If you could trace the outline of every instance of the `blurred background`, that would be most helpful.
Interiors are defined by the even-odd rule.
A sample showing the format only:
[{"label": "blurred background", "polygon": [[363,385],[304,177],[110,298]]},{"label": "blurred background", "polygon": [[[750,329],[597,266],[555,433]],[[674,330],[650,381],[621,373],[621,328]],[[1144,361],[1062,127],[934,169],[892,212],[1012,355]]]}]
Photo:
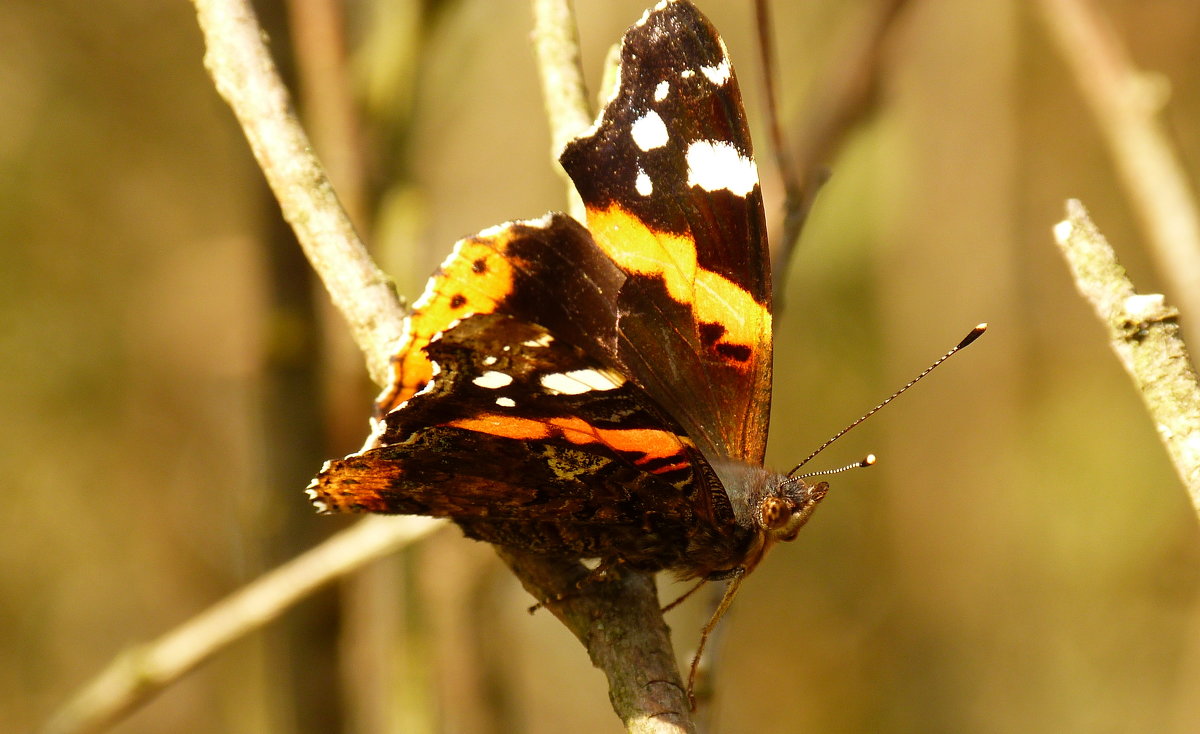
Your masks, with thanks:
[{"label": "blurred background", "polygon": [[[887,13],[877,1],[774,2],[784,138],[801,149],[860,71],[869,91],[808,162],[832,169],[793,257],[776,271],[787,282],[777,341],[771,465],[784,470],[908,379],[980,321],[992,324],[983,340],[821,456],[822,469],[877,453],[879,466],[835,477],[833,492],[796,543],[776,551],[746,585],[725,626],[713,727],[720,732],[1191,732],[1200,729],[1200,537],[1195,514],[1101,328],[1076,292],[1050,233],[1069,196],[1083,200],[1144,293],[1168,289],[1098,126],[1035,1],[912,0]],[[33,729],[121,650],[164,633],[259,575],[354,521],[314,515],[301,492],[322,461],[361,445],[374,387],[287,230],[233,119],[203,70],[200,33],[188,2],[12,0],[0,4],[0,441],[6,503],[0,515],[0,730]],[[492,732],[617,731],[601,675],[551,614],[526,615],[530,600],[490,550],[450,529],[313,597],[216,656],[114,727],[116,732]],[[562,208],[530,42],[530,5],[514,0],[307,2],[256,4],[318,149],[381,264],[412,299],[455,239],[502,221]],[[1093,4],[1164,101],[1163,121],[1193,182],[1200,146],[1200,7],[1189,0],[1110,0]],[[725,37],[745,91],[773,231],[779,231],[782,189],[766,133],[752,4],[699,2]],[[649,0],[576,0],[585,66],[594,90],[604,54]],[[669,615],[681,661],[688,660],[706,611],[693,603]]]}]

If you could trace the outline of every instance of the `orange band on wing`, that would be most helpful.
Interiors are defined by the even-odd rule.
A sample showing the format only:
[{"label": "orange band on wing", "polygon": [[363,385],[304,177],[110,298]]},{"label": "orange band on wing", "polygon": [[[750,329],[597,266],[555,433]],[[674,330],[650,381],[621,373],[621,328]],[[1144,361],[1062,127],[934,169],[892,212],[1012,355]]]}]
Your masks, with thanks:
[{"label": "orange band on wing", "polygon": [[[543,421],[498,414],[485,414],[477,417],[455,420],[445,425],[503,437],[524,440],[543,440],[559,436],[578,445],[599,443],[621,452],[644,454],[634,463],[642,463],[684,455],[683,438],[672,432],[654,429],[600,429],[579,418],[565,417]],[[657,471],[668,471],[688,466],[690,462],[682,461]]]},{"label": "orange band on wing", "polygon": [[655,230],[614,202],[606,209],[588,208],[588,225],[595,239],[610,257],[624,269],[633,274],[662,277],[669,294],[673,299],[691,306],[697,323],[718,323],[727,329],[720,341],[753,347],[770,340],[771,315],[768,309],[754,300],[748,291],[719,274],[703,269],[698,264],[695,241],[688,237]]},{"label": "orange band on wing", "polygon": [[389,387],[377,400],[377,414],[382,416],[410,397],[432,378],[432,368],[423,350],[432,337],[456,321],[476,313],[490,313],[513,291],[513,266],[505,257],[506,248],[513,235],[513,230],[505,225],[459,241],[427,285],[421,297],[414,303],[412,313],[405,319],[405,332],[398,350],[392,360]]}]

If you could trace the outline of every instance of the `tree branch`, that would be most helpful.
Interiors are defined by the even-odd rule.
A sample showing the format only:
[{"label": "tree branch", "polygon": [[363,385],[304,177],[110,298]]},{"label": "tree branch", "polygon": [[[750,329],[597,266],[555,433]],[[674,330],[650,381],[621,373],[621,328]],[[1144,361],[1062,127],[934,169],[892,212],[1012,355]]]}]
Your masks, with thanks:
[{"label": "tree branch", "polygon": [[340,312],[345,316],[374,381],[382,385],[388,378],[388,361],[402,333],[403,311],[390,279],[375,265],[338,200],[294,112],[288,92],[281,81],[264,42],[265,35],[248,3],[243,0],[193,0],[206,45],[204,62],[220,95],[228,102],[243,129],[253,153],[300,244]]},{"label": "tree branch", "polygon": [[[585,646],[594,665],[605,672],[610,687],[610,702],[630,732],[648,733],[693,732],[687,700],[677,668],[667,626],[662,618],[653,575],[624,571],[619,579],[589,583],[582,593],[575,588],[587,571],[577,562],[555,561],[498,548],[499,554],[530,593],[539,600],[562,598],[546,606]],[[557,157],[567,142],[588,128],[593,123],[579,61],[578,35],[569,0],[532,0],[536,56],[551,132],[553,165],[559,169]],[[573,214],[582,221],[582,203],[572,186],[569,191]]]},{"label": "tree branch", "polygon": [[1054,226],[1054,234],[1072,272],[1079,290],[1091,304],[1108,331],[1111,346],[1137,388],[1174,465],[1200,516],[1200,385],[1180,333],[1177,309],[1167,305],[1161,294],[1139,295],[1117,260],[1111,247],[1092,222],[1082,204],[1074,199],[1067,202],[1067,219]]},{"label": "tree branch", "polygon": [[663,619],[652,575],[625,571],[615,578],[600,580],[587,579],[588,570],[576,561],[555,561],[497,547],[498,554],[510,567],[530,594],[539,599],[562,599],[545,605],[586,647],[593,664],[605,673],[609,686],[610,702],[629,732],[639,734],[676,734],[696,731],[690,720],[689,703],[673,656],[668,627]]},{"label": "tree branch", "polygon": [[586,88],[580,63],[578,35],[570,0],[532,0],[534,23],[533,37],[534,48],[547,118],[551,129],[551,164],[567,184],[568,210],[578,221],[584,221],[584,206],[569,178],[557,159],[567,143],[592,124],[592,116],[587,100]]},{"label": "tree branch", "polygon": [[1166,82],[1136,69],[1112,28],[1105,21],[1095,3],[1078,0],[1041,0],[1042,15],[1065,61],[1074,74],[1104,136],[1125,189],[1146,234],[1150,252],[1174,299],[1190,319],[1188,330],[1192,343],[1200,343],[1200,217],[1190,182],[1173,143],[1157,117],[1167,98]]}]

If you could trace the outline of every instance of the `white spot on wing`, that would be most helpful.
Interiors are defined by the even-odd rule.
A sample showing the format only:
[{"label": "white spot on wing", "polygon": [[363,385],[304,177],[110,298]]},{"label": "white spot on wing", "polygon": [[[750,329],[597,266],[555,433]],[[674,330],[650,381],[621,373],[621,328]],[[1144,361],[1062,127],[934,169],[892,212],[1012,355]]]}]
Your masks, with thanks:
[{"label": "white spot on wing", "polygon": [[753,159],[742,156],[728,141],[694,141],[688,148],[686,157],[688,165],[688,186],[698,186],[709,192],[725,189],[739,196],[747,196],[758,183],[757,169]]},{"label": "white spot on wing", "polygon": [[635,188],[638,194],[645,196],[650,196],[653,192],[653,184],[650,178],[644,171],[639,168],[635,183]]},{"label": "white spot on wing", "polygon": [[639,27],[642,26],[648,21],[649,17],[652,12],[660,12],[664,10],[668,4],[668,0],[660,0],[653,8],[645,11],[640,19],[634,24]]},{"label": "white spot on wing", "polygon": [[727,58],[723,58],[721,62],[717,66],[713,67],[702,66],[700,70],[714,86],[722,86],[729,80],[731,69],[729,62]]},{"label": "white spot on wing", "polygon": [[500,397],[495,400],[496,405],[509,408],[515,407],[516,403],[512,398],[506,397]]},{"label": "white spot on wing", "polygon": [[498,389],[510,385],[513,381],[512,376],[498,371],[488,371],[477,377],[472,380],[473,384],[479,387],[487,389]]},{"label": "white spot on wing", "polygon": [[492,366],[499,360],[494,356],[486,356],[482,361],[483,366]]},{"label": "white spot on wing", "polygon": [[670,82],[666,80],[662,80],[656,87],[654,94],[654,99],[657,103],[663,101],[669,93],[670,89]]},{"label": "white spot on wing", "polygon": [[527,340],[522,343],[522,346],[533,348],[542,347],[548,347],[553,341],[553,336],[548,333],[544,333],[535,339]]},{"label": "white spot on wing", "polygon": [[686,69],[681,72],[681,78],[685,79],[689,79],[695,75],[695,71],[691,69]]},{"label": "white spot on wing", "polygon": [[592,391],[606,391],[619,388],[625,381],[623,377],[613,372],[589,369],[543,375],[540,381],[543,388],[552,393],[559,394],[576,395]]},{"label": "white spot on wing", "polygon": [[661,117],[651,109],[637,119],[631,127],[631,134],[636,145],[643,151],[648,151],[665,145],[669,140],[669,133]]}]

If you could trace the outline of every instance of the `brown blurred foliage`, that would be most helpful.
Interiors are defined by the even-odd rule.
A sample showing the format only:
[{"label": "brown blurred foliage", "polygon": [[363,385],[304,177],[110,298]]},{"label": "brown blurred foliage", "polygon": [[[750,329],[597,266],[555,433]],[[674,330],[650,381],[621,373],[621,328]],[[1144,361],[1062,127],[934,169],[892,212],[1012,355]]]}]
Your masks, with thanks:
[{"label": "brown blurred foliage", "polygon": [[[1161,288],[1096,127],[1029,2],[912,1],[888,35],[874,109],[839,149],[787,277],[787,310],[777,322],[777,378],[771,463],[784,468],[904,381],[982,319],[993,327],[980,343],[824,455],[831,466],[875,451],[881,465],[837,478],[830,498],[796,544],[778,551],[747,584],[727,624],[716,718],[718,731],[823,732],[1195,731],[1200,725],[1200,531],[1149,421],[1071,283],[1049,235],[1069,196],[1084,200],[1144,292]],[[371,389],[323,304],[231,117],[203,73],[199,33],[187,2],[11,0],[0,5],[0,445],[6,500],[0,527],[0,729],[28,730],[124,647],[155,636],[344,524],[311,513],[301,491],[323,459],[352,450],[364,435]],[[614,731],[602,681],[576,642],[547,615],[525,616],[528,601],[487,548],[448,532],[299,608],[172,687],[115,731],[562,731]],[[524,2],[363,2],[347,4],[347,87],[358,142],[344,172],[379,260],[411,298],[454,239],[492,224],[564,206],[563,190],[551,169]],[[1200,155],[1200,6],[1188,0],[1099,2],[1141,68],[1159,73],[1171,92],[1165,119],[1190,170]],[[785,137],[823,104],[813,96],[868,2],[774,3]],[[740,74],[761,154],[765,148],[750,3],[700,2],[727,40]],[[577,1],[586,69],[595,82],[604,51],[643,10],[641,0]],[[260,3],[280,63],[295,70],[285,8]],[[686,608],[671,617],[681,658],[694,643],[704,610]],[[779,213],[779,183],[762,155],[769,216]]]}]

